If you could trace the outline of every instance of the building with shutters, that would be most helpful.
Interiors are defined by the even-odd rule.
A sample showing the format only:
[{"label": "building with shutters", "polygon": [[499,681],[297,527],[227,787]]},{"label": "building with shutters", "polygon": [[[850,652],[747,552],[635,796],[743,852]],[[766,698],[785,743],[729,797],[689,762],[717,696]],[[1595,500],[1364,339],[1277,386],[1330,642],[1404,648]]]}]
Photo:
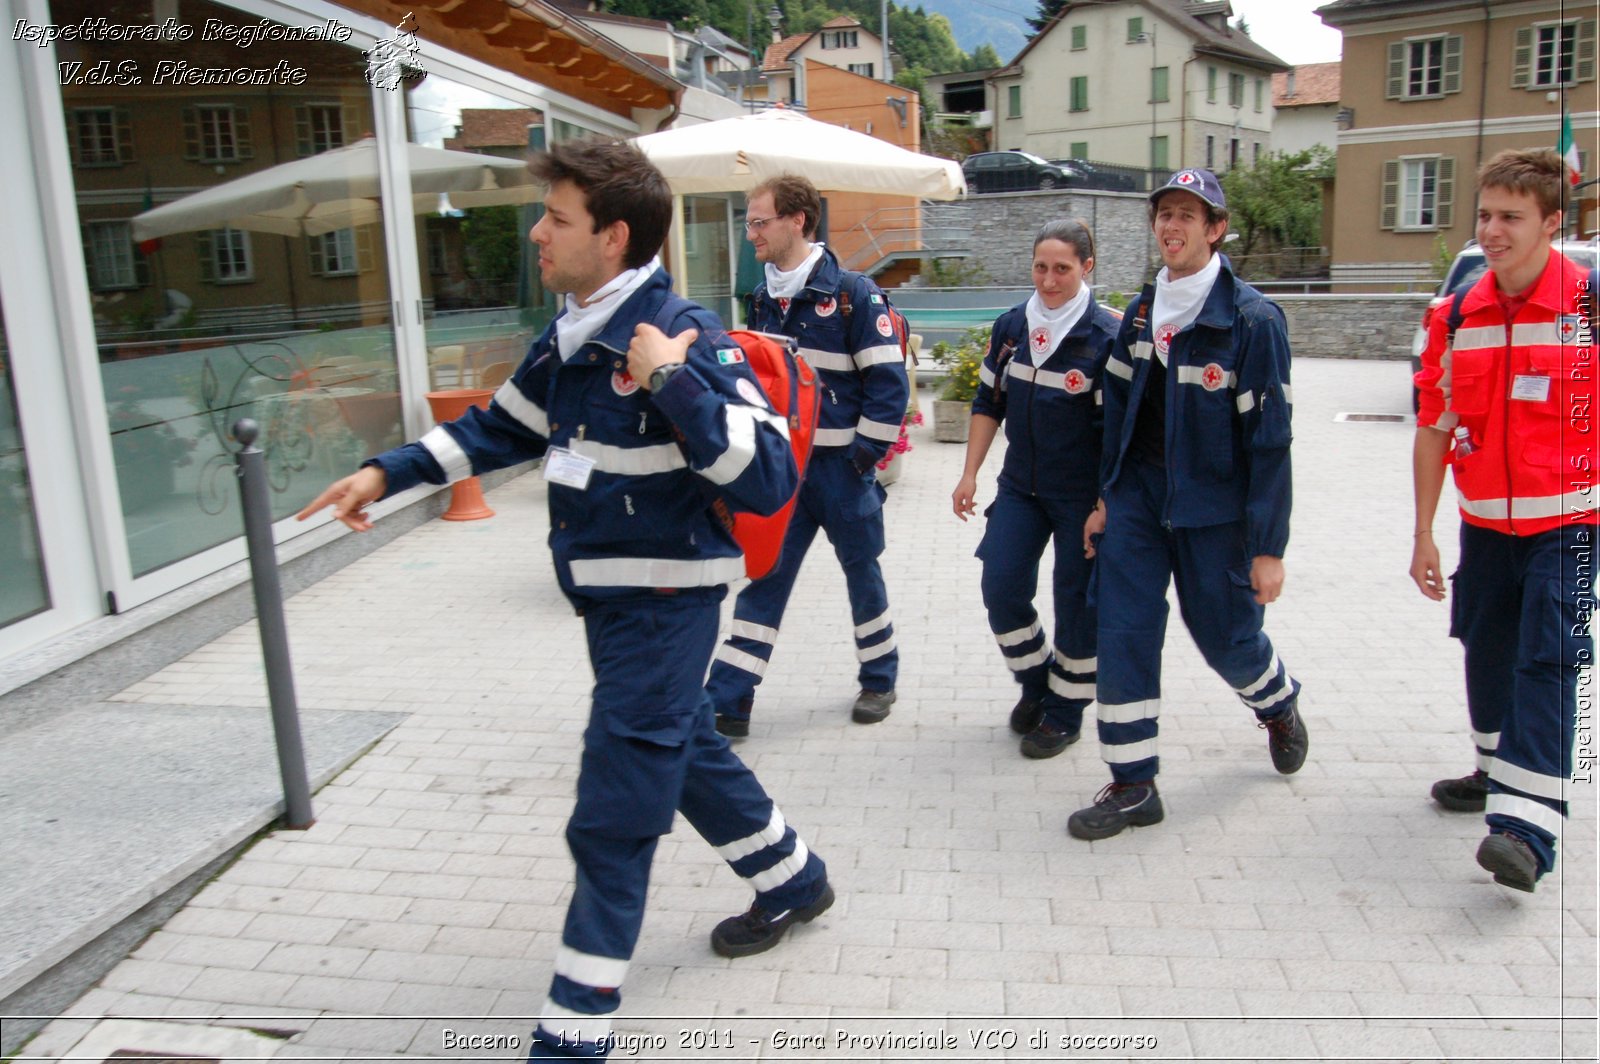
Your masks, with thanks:
[{"label": "building with shutters", "polygon": [[[1341,88],[1331,251],[1334,280],[1388,280],[1426,273],[1443,251],[1453,256],[1473,234],[1475,222],[1474,175],[1479,165],[1505,148],[1556,147],[1564,108],[1570,113],[1586,177],[1593,177],[1600,113],[1596,106],[1596,5],[1547,0],[1484,3],[1479,0],[1338,0],[1317,10],[1324,22],[1342,32]],[[1575,197],[1568,219],[1593,210],[1593,189],[1582,191],[1587,208]]]}]

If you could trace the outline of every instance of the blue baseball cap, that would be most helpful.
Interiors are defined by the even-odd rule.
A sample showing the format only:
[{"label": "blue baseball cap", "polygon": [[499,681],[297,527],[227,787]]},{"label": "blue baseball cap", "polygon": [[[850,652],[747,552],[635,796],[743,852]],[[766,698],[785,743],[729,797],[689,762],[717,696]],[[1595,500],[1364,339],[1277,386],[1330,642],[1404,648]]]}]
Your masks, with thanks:
[{"label": "blue baseball cap", "polygon": [[1190,168],[1174,172],[1165,184],[1153,191],[1149,197],[1152,204],[1156,203],[1163,194],[1175,190],[1184,191],[1196,196],[1216,208],[1226,210],[1225,196],[1216,175],[1209,170],[1201,168]]}]

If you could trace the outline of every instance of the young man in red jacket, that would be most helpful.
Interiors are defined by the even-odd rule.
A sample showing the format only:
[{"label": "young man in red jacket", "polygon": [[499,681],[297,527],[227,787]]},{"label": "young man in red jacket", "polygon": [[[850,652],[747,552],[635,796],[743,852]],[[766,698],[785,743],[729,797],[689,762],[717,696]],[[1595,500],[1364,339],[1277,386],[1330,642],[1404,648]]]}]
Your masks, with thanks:
[{"label": "young man in red jacket", "polygon": [[1447,596],[1432,526],[1447,463],[1452,470],[1461,512],[1460,549],[1449,628],[1465,650],[1467,704],[1478,755],[1475,773],[1435,784],[1431,793],[1440,806],[1457,811],[1485,811],[1489,832],[1478,849],[1477,861],[1500,884],[1528,892],[1553,867],[1572,769],[1579,669],[1593,660],[1589,621],[1592,606],[1596,460],[1595,361],[1589,314],[1591,275],[1550,246],[1561,225],[1564,161],[1549,149],[1500,152],[1480,169],[1476,235],[1490,269],[1480,280],[1433,314],[1418,383],[1420,402],[1413,464],[1416,511],[1411,576],[1424,595],[1438,602]]}]

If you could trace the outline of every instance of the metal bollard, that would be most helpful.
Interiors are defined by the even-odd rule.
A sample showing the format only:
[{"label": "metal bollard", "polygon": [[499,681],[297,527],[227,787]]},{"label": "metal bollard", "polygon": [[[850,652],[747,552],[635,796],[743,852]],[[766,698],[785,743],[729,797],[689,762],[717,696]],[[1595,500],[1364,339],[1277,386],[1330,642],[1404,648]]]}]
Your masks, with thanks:
[{"label": "metal bollard", "polygon": [[301,734],[271,526],[272,521],[263,451],[254,445],[259,433],[258,423],[248,418],[235,422],[231,434],[242,445],[236,456],[246,540],[285,804],[285,827],[292,829],[307,829],[314,823]]}]

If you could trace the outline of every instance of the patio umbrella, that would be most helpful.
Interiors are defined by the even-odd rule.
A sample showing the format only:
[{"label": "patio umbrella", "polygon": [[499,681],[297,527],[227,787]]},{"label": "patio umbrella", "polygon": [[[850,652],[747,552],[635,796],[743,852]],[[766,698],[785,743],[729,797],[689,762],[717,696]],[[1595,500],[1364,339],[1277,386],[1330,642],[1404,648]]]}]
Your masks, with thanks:
[{"label": "patio umbrella", "polygon": [[795,111],[776,109],[637,137],[636,144],[665,175],[674,194],[683,195],[747,190],[765,179],[787,172],[804,175],[821,191],[876,193],[948,200],[966,192],[961,167],[952,161],[912,152],[874,137],[812,119]]},{"label": "patio umbrella", "polygon": [[[133,240],[140,241],[176,233],[227,227],[293,236],[316,235],[380,220],[377,141],[369,136],[351,145],[247,174],[136,215],[132,220]],[[451,204],[457,208],[535,202],[543,197],[522,160],[406,144],[405,151],[412,184],[414,214],[438,211],[440,193],[449,194]]]}]

